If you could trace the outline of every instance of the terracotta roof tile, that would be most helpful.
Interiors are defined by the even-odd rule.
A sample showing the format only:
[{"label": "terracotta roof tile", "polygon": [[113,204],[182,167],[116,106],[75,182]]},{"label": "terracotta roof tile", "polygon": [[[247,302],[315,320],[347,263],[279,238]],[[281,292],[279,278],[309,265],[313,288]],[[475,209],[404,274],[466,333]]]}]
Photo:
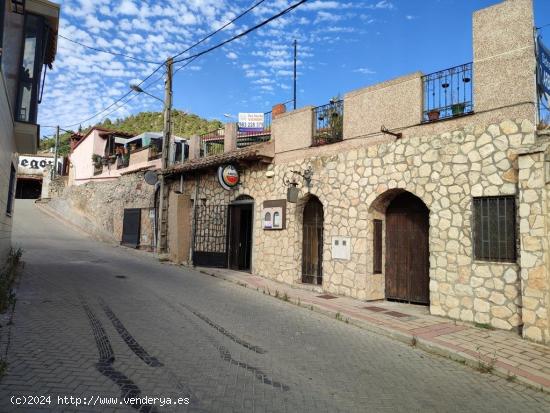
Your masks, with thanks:
[{"label": "terracotta roof tile", "polygon": [[171,175],[191,171],[207,169],[228,163],[249,160],[270,160],[274,157],[270,152],[271,146],[264,144],[258,144],[234,151],[191,160],[181,164],[177,164],[170,167],[163,171],[163,175]]}]

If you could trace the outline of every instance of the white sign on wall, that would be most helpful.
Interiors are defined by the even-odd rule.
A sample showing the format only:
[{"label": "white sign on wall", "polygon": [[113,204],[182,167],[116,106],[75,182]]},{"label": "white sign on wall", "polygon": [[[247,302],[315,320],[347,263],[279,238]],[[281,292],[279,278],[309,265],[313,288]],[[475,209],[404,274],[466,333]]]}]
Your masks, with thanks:
[{"label": "white sign on wall", "polygon": [[[54,157],[33,156],[29,156],[21,155],[20,157],[19,155],[18,173],[26,175],[42,175],[45,169],[49,165],[53,165],[54,161]],[[63,159],[58,157],[58,168],[62,167],[63,163]]]},{"label": "white sign on wall", "polygon": [[238,126],[240,131],[262,131],[264,127],[264,113],[239,113],[238,118]]}]

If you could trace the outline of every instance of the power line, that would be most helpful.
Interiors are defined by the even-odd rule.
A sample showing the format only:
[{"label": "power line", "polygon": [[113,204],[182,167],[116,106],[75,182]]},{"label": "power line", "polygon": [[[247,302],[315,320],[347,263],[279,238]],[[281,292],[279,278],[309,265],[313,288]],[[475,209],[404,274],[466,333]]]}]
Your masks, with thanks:
[{"label": "power line", "polygon": [[[197,54],[173,61],[176,63],[186,61],[186,63],[177,69],[176,72],[185,67],[199,57],[204,55],[246,35],[264,26],[274,20],[288,13],[309,0],[302,0],[273,16],[239,34]],[[194,47],[202,43],[222,30],[263,3],[266,0],[261,0],[215,31],[186,49],[174,56],[179,56]],[[130,95],[134,91],[130,90],[106,108],[86,119],[80,122],[64,126],[69,127],[79,125],[89,121],[93,119],[114,106]],[[148,76],[136,86],[140,86],[147,80],[153,76],[165,63],[162,63]],[[137,95],[134,95],[133,97],[127,100],[103,117],[104,118],[120,109]],[[157,79],[149,84],[149,86],[161,79]]]},{"label": "power line", "polygon": [[[248,13],[253,10],[266,0],[261,0],[252,6],[221,27],[178,54],[177,53],[176,57],[188,51],[192,48],[202,43],[216,34]],[[82,121],[74,124],[68,125],[66,127],[76,126],[84,123],[90,121],[111,108],[131,94],[134,91],[130,90],[110,105],[101,111]],[[162,63],[148,76],[136,86],[140,86],[147,80],[165,64]],[[115,111],[119,108],[126,104],[129,100],[122,105],[118,107]],[[177,71],[186,66],[187,64],[179,68]],[[114,112],[114,111],[110,111],[106,116]],[[150,83],[150,85],[157,81]]]},{"label": "power line", "polygon": [[[86,119],[76,123],[69,125],[65,125],[64,127],[70,128],[70,127],[79,125],[89,121],[95,118],[101,114],[102,113],[108,110],[114,106],[128,96],[133,93],[133,90],[130,90],[118,99],[108,106],[102,110],[93,115]],[[144,82],[150,78],[159,70],[164,67],[164,63],[158,66],[155,70],[139,83],[137,86],[141,86]]]},{"label": "power line", "polygon": [[196,54],[182,59],[174,60],[174,63],[178,63],[187,60],[196,58],[215,50],[233,41],[245,36],[254,31],[268,24],[272,21],[290,12],[301,5],[309,0],[300,0],[299,2],[285,9],[277,14],[246,30],[224,41],[201,52]]},{"label": "power line", "polygon": [[175,59],[188,51],[193,48],[199,45],[215,35],[223,30],[227,27],[247,14],[259,6],[267,0],[261,0],[256,3],[244,11],[233,19],[222,26],[210,34],[194,44],[181,52],[173,56],[172,58]]},{"label": "power line", "polygon": [[66,40],[84,47],[89,49],[103,53],[110,54],[116,56],[122,57],[140,62],[147,63],[158,64],[158,62],[154,62],[142,59],[132,56],[120,53],[110,51],[102,49],[87,45],[59,34],[58,35],[58,36]]}]

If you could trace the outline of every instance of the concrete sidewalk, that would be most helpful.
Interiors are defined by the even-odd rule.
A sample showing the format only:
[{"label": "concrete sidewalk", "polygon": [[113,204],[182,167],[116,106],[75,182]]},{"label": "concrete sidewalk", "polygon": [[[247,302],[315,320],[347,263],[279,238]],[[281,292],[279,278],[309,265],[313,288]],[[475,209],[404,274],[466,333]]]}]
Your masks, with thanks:
[{"label": "concrete sidewalk", "polygon": [[338,297],[306,289],[291,286],[246,273],[229,270],[197,267],[198,271],[211,275],[298,305],[371,331],[391,337],[430,352],[444,356],[465,364],[484,372],[490,372],[504,377],[511,381],[517,381],[550,393],[550,347],[529,342],[523,339],[513,332],[480,328],[470,324],[430,315],[426,307],[382,301],[369,303],[345,297]]}]

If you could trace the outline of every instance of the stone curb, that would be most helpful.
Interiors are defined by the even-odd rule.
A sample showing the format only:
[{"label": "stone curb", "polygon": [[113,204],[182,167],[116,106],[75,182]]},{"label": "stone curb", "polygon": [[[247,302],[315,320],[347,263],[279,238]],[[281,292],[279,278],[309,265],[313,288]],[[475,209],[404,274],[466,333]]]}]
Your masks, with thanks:
[{"label": "stone curb", "polygon": [[[425,338],[419,337],[387,327],[376,325],[364,320],[359,320],[350,315],[344,314],[346,317],[346,322],[358,328],[378,334],[398,341],[426,352],[447,358],[465,365],[476,370],[480,371],[480,363],[486,366],[490,363],[487,358],[482,356],[478,358],[461,351],[455,350]],[[533,389],[550,393],[550,386],[546,386],[539,383],[519,374],[513,375],[510,370],[505,367],[495,365],[490,367],[487,372],[506,379],[513,377],[515,381],[519,382]],[[309,308],[318,313],[334,319],[338,311],[325,308],[315,303],[298,303],[298,300],[290,296],[287,302],[305,309]],[[221,274],[207,271],[203,269],[199,270],[192,267],[187,267],[203,274],[211,276],[253,290],[257,291],[255,287],[243,281]],[[270,294],[270,297],[277,298]]]}]

